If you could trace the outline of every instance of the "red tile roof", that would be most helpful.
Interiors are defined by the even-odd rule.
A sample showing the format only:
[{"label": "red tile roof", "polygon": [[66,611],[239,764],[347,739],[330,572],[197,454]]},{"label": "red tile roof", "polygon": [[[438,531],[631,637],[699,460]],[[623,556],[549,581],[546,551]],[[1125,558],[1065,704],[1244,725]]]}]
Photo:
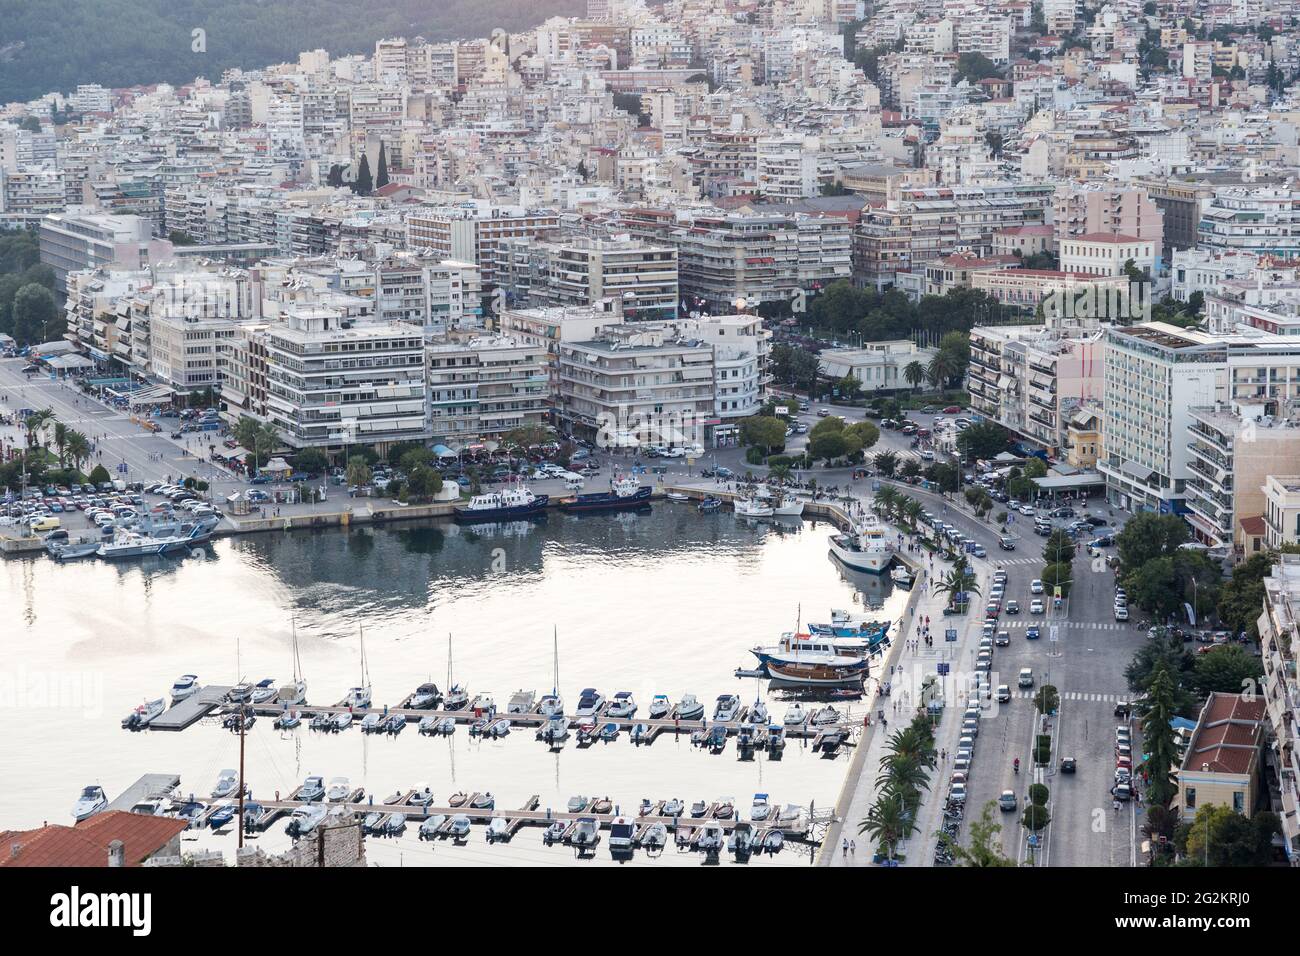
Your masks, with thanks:
[{"label": "red tile roof", "polygon": [[106,867],[108,863],[108,846],[116,839],[124,844],[124,861],[127,866],[136,866],[163,848],[188,827],[188,821],[170,817],[157,817],[120,811],[113,811],[95,815],[75,826],[49,825],[33,830],[0,832],[0,867],[69,866]]},{"label": "red tile roof", "polygon": [[1250,772],[1260,748],[1265,705],[1262,699],[1247,700],[1243,695],[1211,693],[1203,710],[1197,727],[1184,758],[1183,769],[1192,772],[1209,772],[1233,774],[1245,774]]}]

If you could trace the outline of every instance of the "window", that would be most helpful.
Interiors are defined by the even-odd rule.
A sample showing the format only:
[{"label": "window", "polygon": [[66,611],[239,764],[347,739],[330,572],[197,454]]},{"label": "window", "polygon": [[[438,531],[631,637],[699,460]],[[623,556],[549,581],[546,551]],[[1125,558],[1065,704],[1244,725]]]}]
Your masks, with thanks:
[{"label": "window", "polygon": [[1233,798],[1233,810],[1238,813],[1244,813],[1244,793],[1241,791],[1234,791]]},{"label": "window", "polygon": [[1184,792],[1185,794],[1185,805],[1187,809],[1194,809],[1196,806],[1196,792],[1195,788],[1186,788]]}]

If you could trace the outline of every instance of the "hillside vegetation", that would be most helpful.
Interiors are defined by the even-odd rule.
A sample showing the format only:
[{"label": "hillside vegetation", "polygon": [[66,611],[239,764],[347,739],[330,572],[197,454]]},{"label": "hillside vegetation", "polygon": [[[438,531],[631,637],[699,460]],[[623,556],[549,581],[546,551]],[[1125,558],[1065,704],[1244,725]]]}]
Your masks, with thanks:
[{"label": "hillside vegetation", "polygon": [[[376,39],[392,36],[422,36],[431,39],[487,37],[493,29],[517,30],[533,26],[554,15],[575,16],[585,11],[585,0],[540,0],[528,3],[513,0],[143,0],[0,0],[0,103],[32,99],[50,91],[70,92],[81,82],[116,87],[162,82],[181,84],[201,75],[215,82],[229,67],[253,68],[293,60],[301,50],[324,48],[334,54],[371,53]],[[192,30],[205,30],[206,52],[193,52]]]}]

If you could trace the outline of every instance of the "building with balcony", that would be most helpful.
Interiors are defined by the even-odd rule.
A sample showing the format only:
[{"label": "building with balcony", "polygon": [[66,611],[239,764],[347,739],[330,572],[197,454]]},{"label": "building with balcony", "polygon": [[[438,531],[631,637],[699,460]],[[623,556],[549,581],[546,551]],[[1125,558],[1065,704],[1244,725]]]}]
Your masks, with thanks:
[{"label": "building with balcony", "polygon": [[1271,550],[1278,550],[1284,545],[1300,545],[1300,475],[1275,475],[1269,474],[1262,489],[1265,501],[1264,518],[1264,545]]},{"label": "building with balcony", "polygon": [[407,243],[412,250],[424,252],[438,259],[452,259],[478,265],[484,287],[497,283],[498,247],[503,241],[513,238],[541,238],[549,235],[558,228],[559,220],[553,212],[528,210],[514,207],[492,207],[482,209],[475,207],[454,207],[411,214],[407,220]]},{"label": "building with balcony", "polygon": [[713,439],[712,426],[705,424],[715,418],[714,349],[708,342],[683,336],[668,326],[638,324],[606,327],[597,339],[560,344],[558,368],[560,389],[556,399],[556,415],[560,426],[566,433],[596,441],[605,446],[633,446],[639,444],[684,445]]},{"label": "building with balcony", "polygon": [[457,451],[488,441],[499,441],[509,430],[548,423],[550,391],[545,346],[504,335],[455,335],[431,342],[427,345],[429,428],[430,438]]},{"label": "building with balcony", "polygon": [[600,239],[581,237],[561,242],[520,239],[507,240],[501,244],[499,282],[506,291],[511,308],[551,305],[574,307],[590,306],[604,299],[617,300],[625,320],[664,321],[677,315],[679,280],[677,247],[654,244],[628,238]]},{"label": "building with balcony", "polygon": [[171,256],[173,248],[169,241],[152,239],[150,220],[137,216],[118,216],[71,211],[43,217],[39,234],[42,263],[53,267],[59,289],[65,289],[68,272],[107,267],[130,270],[144,269]]},{"label": "building with balcony", "polygon": [[1227,346],[1215,336],[1154,322],[1106,329],[1102,366],[1104,371],[1105,457],[1097,465],[1106,482],[1107,498],[1112,506],[1131,511],[1153,510],[1183,513],[1190,451],[1186,437],[1193,407],[1213,406],[1224,401],[1227,393]]},{"label": "building with balcony", "polygon": [[1263,415],[1263,408],[1234,402],[1214,407],[1192,407],[1187,436],[1191,455],[1187,462],[1186,517],[1197,539],[1213,548],[1235,548],[1239,555],[1249,551],[1243,521],[1266,514],[1265,484],[1281,462],[1300,461],[1300,421],[1282,420]]},{"label": "building with balcony", "polygon": [[417,326],[429,336],[442,335],[455,330],[480,328],[483,324],[483,303],[479,268],[475,264],[453,260],[442,260],[406,253],[398,253],[376,261],[374,274],[375,316],[383,322],[404,322]]},{"label": "building with balcony", "polygon": [[1135,236],[1112,233],[1087,233],[1062,239],[1059,243],[1061,270],[1068,272],[1105,276],[1120,276],[1125,274],[1125,266],[1131,260],[1138,269],[1154,275],[1158,264],[1158,240],[1142,239]]},{"label": "building with balcony", "polygon": [[1281,819],[1283,843],[1290,865],[1300,867],[1300,695],[1300,682],[1297,678],[1296,654],[1300,646],[1300,555],[1282,554],[1264,581],[1265,594],[1263,612],[1257,622],[1264,675],[1261,696],[1270,736],[1264,753],[1265,780],[1271,806]]}]

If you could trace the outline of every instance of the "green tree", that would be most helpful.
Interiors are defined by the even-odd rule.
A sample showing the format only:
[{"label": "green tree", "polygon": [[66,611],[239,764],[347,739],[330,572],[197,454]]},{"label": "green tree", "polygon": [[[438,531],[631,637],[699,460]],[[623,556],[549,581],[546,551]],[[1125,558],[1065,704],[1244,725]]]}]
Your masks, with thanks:
[{"label": "green tree", "polygon": [[1050,594],[1055,595],[1056,589],[1060,589],[1062,599],[1069,597],[1073,585],[1072,567],[1069,562],[1047,564],[1040,574],[1046,591]]},{"label": "green tree", "polygon": [[882,475],[888,477],[893,476],[898,464],[898,457],[896,453],[892,451],[884,451],[875,455],[873,459],[873,463],[877,471]]},{"label": "green tree", "polygon": [[1001,839],[1002,827],[995,816],[996,806],[994,801],[988,801],[984,806],[979,819],[969,825],[969,842],[965,845],[958,844],[942,830],[938,835],[941,842],[949,848],[955,860],[967,867],[1013,867],[1017,864],[1001,852]]},{"label": "green tree", "polygon": [[408,473],[407,488],[408,493],[411,498],[423,501],[435,496],[441,489],[443,484],[442,476],[436,471],[424,464],[419,464]]},{"label": "green tree", "polygon": [[1206,697],[1211,693],[1239,694],[1244,693],[1260,695],[1263,675],[1262,661],[1238,645],[1229,644],[1216,647],[1204,654],[1196,655],[1191,682],[1192,689],[1200,696]]},{"label": "green tree", "polygon": [[296,470],[310,474],[322,474],[328,467],[328,457],[323,450],[313,447],[303,449],[296,454],[294,464]]},{"label": "green tree", "polygon": [[973,85],[983,79],[996,77],[1000,75],[996,64],[985,55],[978,53],[964,53],[959,56],[956,67],[958,75]]},{"label": "green tree", "polygon": [[345,479],[349,487],[356,489],[369,484],[372,479],[372,471],[365,457],[360,455],[354,455],[348,459],[345,471]]},{"label": "green tree", "polygon": [[68,458],[75,468],[80,470],[82,466],[89,458],[91,453],[90,442],[84,434],[76,430],[69,430],[66,440],[66,450]]},{"label": "green tree", "polygon": [[869,809],[867,817],[859,823],[859,833],[869,836],[878,846],[880,852],[892,861],[898,843],[916,829],[915,812],[910,813],[905,807],[903,795],[897,793],[883,794]]},{"label": "green tree", "polygon": [[903,373],[903,377],[911,386],[914,392],[920,386],[921,382],[925,380],[926,374],[925,366],[919,361],[914,360],[905,366]]},{"label": "green tree", "polygon": [[98,486],[111,481],[111,475],[102,464],[97,464],[88,476],[88,480],[93,484]]},{"label": "green tree", "polygon": [[1116,546],[1123,570],[1127,572],[1139,568],[1149,560],[1159,557],[1172,557],[1179,546],[1188,540],[1189,532],[1186,523],[1176,515],[1163,515],[1145,512],[1130,518],[1116,538]]},{"label": "green tree", "polygon": [[979,593],[978,579],[968,566],[966,556],[960,555],[956,560],[952,569],[935,583],[935,593],[948,595],[948,606],[963,609],[969,601],[969,595]]},{"label": "green tree", "polygon": [[1148,776],[1147,799],[1151,805],[1167,806],[1177,791],[1177,786],[1173,779],[1173,772],[1177,765],[1177,752],[1171,720],[1177,715],[1175,710],[1176,678],[1166,661],[1157,661],[1147,690],[1148,702],[1147,710],[1142,720],[1143,741],[1147,756],[1145,766]]},{"label": "green tree", "polygon": [[787,423],[780,418],[757,415],[747,417],[741,420],[741,440],[746,446],[762,448],[764,456],[772,454],[774,449],[784,449]]},{"label": "green tree", "polygon": [[1224,867],[1267,867],[1272,861],[1272,845],[1274,837],[1281,832],[1281,825],[1276,813],[1262,812],[1249,816],[1234,811],[1231,807],[1217,804],[1205,804],[1198,809],[1195,818],[1180,829],[1178,841],[1183,847],[1183,863],[1189,866]]},{"label": "green tree", "polygon": [[53,438],[57,454],[60,468],[64,468],[66,461],[66,449],[69,430],[67,425],[61,422],[56,421],[54,425],[53,434]]},{"label": "green tree", "polygon": [[58,327],[61,320],[57,304],[50,290],[40,284],[30,283],[19,288],[14,297],[11,311],[13,336],[22,345],[37,344],[51,340],[54,332],[63,333]]},{"label": "green tree", "polygon": [[420,467],[432,468],[436,460],[436,456],[428,449],[421,446],[409,449],[399,459],[399,467],[410,477],[415,470]]},{"label": "green tree", "polygon": [[381,141],[376,173],[375,178],[375,189],[385,187],[389,182],[389,175],[387,166],[386,151],[385,144]]},{"label": "green tree", "polygon": [[23,423],[26,432],[28,448],[35,448],[39,444],[43,449],[48,441],[47,431],[51,422],[54,421],[53,409],[47,408],[32,412],[24,418]]},{"label": "green tree", "polygon": [[364,196],[370,195],[374,188],[367,155],[363,151],[360,161],[358,172],[353,185],[353,190],[357,195]]},{"label": "green tree", "polygon": [[1233,568],[1231,579],[1223,585],[1219,595],[1216,612],[1223,624],[1235,634],[1245,632],[1252,639],[1258,639],[1257,623],[1264,600],[1264,578],[1268,576],[1276,558],[1271,552],[1256,553]]},{"label": "green tree", "polygon": [[1009,433],[1001,426],[991,422],[980,422],[972,425],[958,434],[956,441],[957,447],[967,458],[990,459],[1007,450],[1010,438]]}]

